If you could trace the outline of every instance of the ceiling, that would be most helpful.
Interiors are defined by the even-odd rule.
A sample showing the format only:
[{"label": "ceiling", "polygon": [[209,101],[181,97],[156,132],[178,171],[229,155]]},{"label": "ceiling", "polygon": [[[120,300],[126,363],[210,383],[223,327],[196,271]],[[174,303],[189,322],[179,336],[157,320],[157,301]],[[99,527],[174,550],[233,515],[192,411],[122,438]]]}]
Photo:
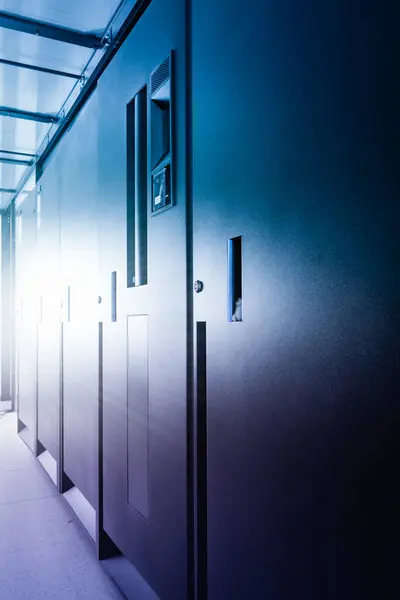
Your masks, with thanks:
[{"label": "ceiling", "polygon": [[90,73],[90,66],[97,61],[104,48],[104,37],[126,4],[135,4],[124,0],[0,0],[0,208],[4,208],[15,197],[17,191],[28,191],[34,184],[34,178],[24,181],[32,171],[32,166],[51,133],[63,119],[62,107],[66,112],[73,99],[77,97],[87,77],[82,80],[82,75]]}]

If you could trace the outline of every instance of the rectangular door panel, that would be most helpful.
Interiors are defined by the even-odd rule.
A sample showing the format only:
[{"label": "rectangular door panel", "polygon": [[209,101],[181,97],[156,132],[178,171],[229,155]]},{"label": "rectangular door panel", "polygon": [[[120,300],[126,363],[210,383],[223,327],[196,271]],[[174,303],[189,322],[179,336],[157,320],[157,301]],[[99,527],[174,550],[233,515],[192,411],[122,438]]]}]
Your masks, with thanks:
[{"label": "rectangular door panel", "polygon": [[[277,3],[232,1],[192,0],[194,275],[205,283],[203,291],[195,296],[195,321],[207,322],[206,373],[206,420],[200,420],[203,464],[206,458],[207,478],[200,481],[207,494],[207,539],[201,548],[202,600],[240,600],[244,598],[342,598],[348,600],[382,594],[382,581],[389,582],[384,557],[389,548],[381,515],[389,512],[388,529],[396,513],[390,492],[395,464],[393,420],[398,400],[398,385],[394,385],[396,366],[391,320],[393,315],[391,275],[394,270],[394,187],[388,184],[396,170],[390,139],[396,108],[390,100],[395,80],[380,75],[394,70],[394,59],[385,48],[387,35],[394,44],[395,28],[387,10],[376,12],[371,3],[300,3],[290,0]],[[364,26],[372,12],[376,16],[373,30]],[[241,236],[241,250],[233,242]]]},{"label": "rectangular door panel", "polygon": [[63,397],[63,467],[66,474],[94,509],[97,505],[98,456],[99,337],[97,307],[97,225],[96,200],[98,188],[97,173],[97,131],[98,127],[97,96],[94,92],[63,142],[61,153],[62,194],[60,206],[61,278],[61,287],[63,331],[62,365],[63,385],[62,389]]},{"label": "rectangular door panel", "polygon": [[60,351],[61,329],[60,323],[39,323],[38,332],[38,439],[55,460],[58,460],[58,434],[59,412],[60,382]]},{"label": "rectangular door panel", "polygon": [[17,304],[19,311],[19,317],[17,327],[18,337],[17,341],[18,351],[18,417],[29,430],[32,436],[36,439],[37,405],[37,339],[38,305],[37,267],[36,260],[37,252],[36,191],[34,190],[28,194],[18,211],[16,219],[16,278]]},{"label": "rectangular door panel", "polygon": [[144,517],[149,519],[149,412],[148,331],[147,315],[129,315],[128,320],[128,416],[128,503]]},{"label": "rectangular door panel", "polygon": [[19,331],[18,364],[19,381],[18,388],[19,392],[18,413],[19,418],[30,431],[34,434],[36,426],[36,406],[37,384],[37,338],[36,321],[21,324]]},{"label": "rectangular door panel", "polygon": [[61,274],[60,221],[59,215],[60,207],[61,178],[62,156],[58,155],[41,177],[37,187],[37,199],[38,277],[39,299],[38,332],[38,440],[57,462],[59,458],[59,426],[61,359],[61,307],[60,278]]},{"label": "rectangular door panel", "polygon": [[98,449],[97,440],[98,422],[97,417],[98,395],[98,323],[85,324],[81,323],[75,324],[64,324],[63,371],[64,371],[63,388],[64,471],[95,509],[97,505],[97,479]]},{"label": "rectangular door panel", "polygon": [[187,449],[186,445],[187,395],[186,241],[185,70],[185,3],[180,0],[169,2],[155,0],[149,6],[99,82],[99,269],[101,286],[103,323],[103,475],[104,529],[161,600],[182,600],[187,598]]},{"label": "rectangular door panel", "polygon": [[[11,204],[7,209],[2,211],[0,218],[0,239],[1,245],[0,262],[1,266],[0,287],[1,300],[0,304],[1,312],[0,334],[1,338],[0,361],[0,401],[2,409],[10,408],[15,392],[17,399],[18,374],[17,354],[19,312],[17,308],[14,315],[13,308],[20,306],[20,300],[17,279],[14,284],[13,264],[18,260],[15,251],[15,210]],[[11,376],[15,365],[15,381]]]}]

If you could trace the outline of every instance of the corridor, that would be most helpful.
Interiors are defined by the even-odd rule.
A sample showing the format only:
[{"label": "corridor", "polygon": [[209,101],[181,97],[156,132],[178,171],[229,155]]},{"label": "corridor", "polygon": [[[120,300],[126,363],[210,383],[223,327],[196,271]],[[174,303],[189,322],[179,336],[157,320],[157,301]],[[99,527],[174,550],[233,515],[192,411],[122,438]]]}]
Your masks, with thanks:
[{"label": "corridor", "polygon": [[400,355],[398,332],[399,148],[398,4],[376,0],[335,0],[331,2],[212,0],[0,0],[0,600],[108,600],[281,600],[400,600],[394,529],[400,504],[393,476],[398,470]]},{"label": "corridor", "polygon": [[0,414],[0,600],[40,599],[63,600],[77,599],[82,600],[118,600],[122,598],[98,562],[90,540],[67,503],[60,495],[32,453],[16,433],[16,413],[9,413],[4,415]]}]

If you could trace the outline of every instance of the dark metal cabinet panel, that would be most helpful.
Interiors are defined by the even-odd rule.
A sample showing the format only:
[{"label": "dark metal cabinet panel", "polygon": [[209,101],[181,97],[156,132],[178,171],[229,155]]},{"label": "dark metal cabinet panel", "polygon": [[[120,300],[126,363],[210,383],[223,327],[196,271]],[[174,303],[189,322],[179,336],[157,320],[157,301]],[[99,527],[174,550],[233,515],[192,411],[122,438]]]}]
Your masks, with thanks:
[{"label": "dark metal cabinet panel", "polygon": [[59,152],[62,159],[62,194],[60,204],[61,264],[61,281],[63,304],[63,442],[64,471],[95,509],[97,501],[98,419],[98,327],[97,304],[97,220],[95,204],[97,193],[97,129],[98,125],[97,96],[96,91],[87,104],[62,144]]},{"label": "dark metal cabinet panel", "polygon": [[[207,541],[201,552],[208,550],[208,600],[254,598],[360,598],[370,594],[393,598],[384,563],[389,546],[382,514],[394,516],[392,498],[395,438],[394,420],[399,389],[395,373],[395,340],[391,322],[393,316],[394,222],[396,172],[393,149],[395,54],[387,50],[395,41],[394,18],[375,2],[254,2],[193,0],[192,28],[193,34],[194,274],[204,282],[204,292],[195,296],[195,318],[207,325]],[[242,235],[243,322],[227,322],[228,238]]]},{"label": "dark metal cabinet panel", "polygon": [[[168,2],[155,0],[150,5],[102,77],[98,86],[99,102],[99,213],[100,217],[99,264],[101,294],[104,299],[103,312],[103,391],[104,529],[161,599],[181,600],[187,597],[186,387],[186,203],[185,180],[185,52],[184,1]],[[175,196],[176,204],[170,209],[150,218],[150,195],[148,199],[148,286],[127,288],[127,213],[126,172],[127,166],[126,107],[143,85],[150,82],[150,75],[174,50],[175,84],[174,88]],[[149,425],[148,518],[144,518],[128,501],[128,443],[128,409],[127,316],[144,315],[148,315],[148,391]],[[111,322],[111,272],[117,272],[117,299],[116,322]],[[132,475],[138,480],[138,471]]]},{"label": "dark metal cabinet panel", "polygon": [[18,417],[36,438],[37,371],[37,328],[38,306],[37,279],[37,266],[36,262],[37,248],[36,223],[36,193],[33,191],[28,194],[21,208],[18,209],[16,240],[16,265],[17,279],[16,283],[18,316],[17,328],[18,364]]}]

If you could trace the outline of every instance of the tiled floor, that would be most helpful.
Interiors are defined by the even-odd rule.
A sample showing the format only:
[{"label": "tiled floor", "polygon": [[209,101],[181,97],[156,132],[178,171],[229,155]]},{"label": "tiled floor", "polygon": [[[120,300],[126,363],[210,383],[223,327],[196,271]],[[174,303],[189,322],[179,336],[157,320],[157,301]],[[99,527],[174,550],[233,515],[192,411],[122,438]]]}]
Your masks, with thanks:
[{"label": "tiled floor", "polygon": [[95,556],[91,543],[77,522],[76,518],[64,499],[60,496],[49,478],[33,455],[16,433],[16,415],[8,414],[0,419],[0,600],[38,599],[59,600],[121,600],[121,596],[102,569]]}]

